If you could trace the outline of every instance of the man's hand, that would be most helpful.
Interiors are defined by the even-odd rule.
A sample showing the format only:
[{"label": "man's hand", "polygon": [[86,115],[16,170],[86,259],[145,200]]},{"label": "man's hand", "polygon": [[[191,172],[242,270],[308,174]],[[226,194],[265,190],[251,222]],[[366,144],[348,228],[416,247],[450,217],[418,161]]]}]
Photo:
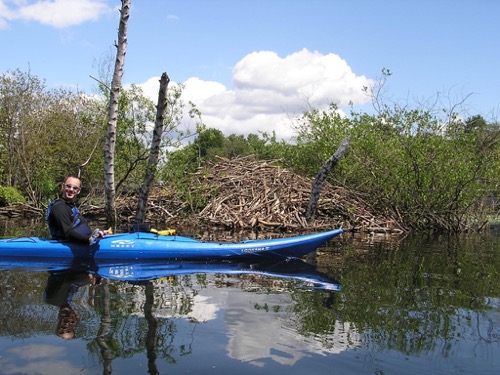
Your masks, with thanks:
[{"label": "man's hand", "polygon": [[100,239],[104,237],[104,232],[98,229],[95,229],[91,236],[89,238],[89,244],[92,245],[96,243]]}]

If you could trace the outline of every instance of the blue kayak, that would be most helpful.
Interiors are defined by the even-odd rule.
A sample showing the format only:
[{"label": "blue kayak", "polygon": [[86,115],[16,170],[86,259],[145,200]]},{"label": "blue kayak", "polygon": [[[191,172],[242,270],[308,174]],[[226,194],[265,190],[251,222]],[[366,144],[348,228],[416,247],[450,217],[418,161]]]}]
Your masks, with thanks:
[{"label": "blue kayak", "polygon": [[89,258],[105,260],[177,260],[200,259],[204,260],[245,258],[299,258],[315,250],[343,232],[342,228],[329,231],[292,237],[257,240],[247,240],[239,242],[205,242],[193,238],[174,235],[163,235],[151,232],[140,232],[115,234],[104,237],[96,244],[90,245],[33,237],[25,237],[0,239],[0,258],[8,257],[37,258]]}]

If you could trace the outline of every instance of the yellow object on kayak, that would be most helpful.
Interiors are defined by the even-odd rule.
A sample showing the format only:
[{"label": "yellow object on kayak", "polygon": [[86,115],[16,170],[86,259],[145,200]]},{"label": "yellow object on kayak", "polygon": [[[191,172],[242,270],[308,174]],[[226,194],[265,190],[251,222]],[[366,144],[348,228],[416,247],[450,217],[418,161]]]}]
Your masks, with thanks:
[{"label": "yellow object on kayak", "polygon": [[151,232],[160,235],[169,236],[177,234],[175,229],[171,229],[161,230],[160,231],[155,229],[151,229]]}]

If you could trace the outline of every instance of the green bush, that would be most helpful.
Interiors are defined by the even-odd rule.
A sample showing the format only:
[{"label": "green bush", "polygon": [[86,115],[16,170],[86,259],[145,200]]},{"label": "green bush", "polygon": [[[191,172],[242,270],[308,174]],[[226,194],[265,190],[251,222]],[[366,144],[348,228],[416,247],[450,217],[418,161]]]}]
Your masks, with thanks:
[{"label": "green bush", "polygon": [[472,225],[484,222],[486,198],[498,195],[499,152],[498,141],[500,133],[496,124],[487,124],[476,116],[465,121],[452,116],[444,119],[423,109],[387,108],[376,116],[363,113],[351,113],[350,119],[338,114],[333,106],[329,112],[314,111],[304,114],[304,121],[299,129],[294,157],[288,159],[294,170],[311,177],[338,147],[343,136],[349,136],[351,143],[349,150],[329,178],[331,182],[345,186],[348,190],[361,193],[373,209],[382,211],[393,210],[407,227],[418,230],[427,229],[450,231],[465,231]]},{"label": "green bush", "polygon": [[25,199],[21,193],[16,189],[12,187],[4,187],[0,185],[0,206],[6,206],[11,204],[20,203],[24,203]]}]

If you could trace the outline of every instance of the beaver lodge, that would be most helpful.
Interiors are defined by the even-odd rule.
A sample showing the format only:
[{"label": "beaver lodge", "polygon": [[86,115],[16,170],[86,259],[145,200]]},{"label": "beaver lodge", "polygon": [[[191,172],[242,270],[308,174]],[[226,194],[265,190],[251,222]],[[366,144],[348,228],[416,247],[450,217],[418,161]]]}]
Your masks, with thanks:
[{"label": "beaver lodge", "polygon": [[[191,223],[197,225],[208,225],[230,229],[286,230],[320,230],[341,227],[346,231],[374,233],[398,234],[406,231],[391,214],[377,212],[371,209],[359,194],[324,182],[314,216],[308,223],[305,218],[305,213],[309,203],[313,180],[299,176],[271,161],[257,161],[247,156],[235,159],[219,159],[215,162],[208,162],[192,174],[187,196],[193,197],[193,201],[203,202],[202,207],[192,207],[185,199],[180,197],[171,186],[167,185],[155,188],[149,196],[146,221],[156,223],[162,222],[171,225],[176,225],[188,217]],[[116,200],[116,208],[122,222],[133,222],[137,203],[135,197],[121,197]]]}]

